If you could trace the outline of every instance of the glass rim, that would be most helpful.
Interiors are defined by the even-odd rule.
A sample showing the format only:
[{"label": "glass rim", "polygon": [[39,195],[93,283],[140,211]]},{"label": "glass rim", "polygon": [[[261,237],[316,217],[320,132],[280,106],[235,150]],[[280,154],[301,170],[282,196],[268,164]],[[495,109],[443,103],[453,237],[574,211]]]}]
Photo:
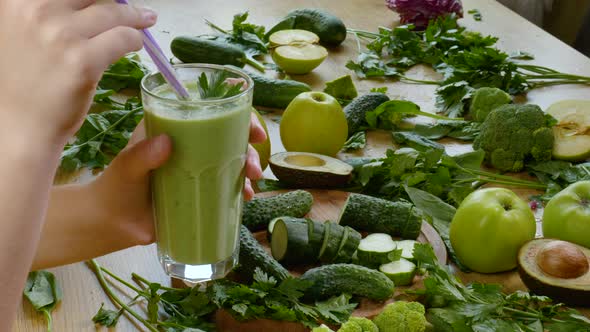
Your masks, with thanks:
[{"label": "glass rim", "polygon": [[254,88],[254,82],[250,76],[243,70],[234,66],[200,63],[186,63],[173,65],[174,69],[181,68],[188,69],[193,68],[195,69],[202,68],[218,70],[225,70],[238,75],[246,80],[248,85],[247,89],[236,95],[227,98],[204,100],[182,100],[163,97],[156,94],[146,87],[146,83],[149,79],[162,74],[160,71],[155,71],[148,74],[143,77],[140,84],[140,89],[151,97],[160,101],[178,103],[186,105],[220,104],[221,103],[231,102],[241,98],[249,94]]}]

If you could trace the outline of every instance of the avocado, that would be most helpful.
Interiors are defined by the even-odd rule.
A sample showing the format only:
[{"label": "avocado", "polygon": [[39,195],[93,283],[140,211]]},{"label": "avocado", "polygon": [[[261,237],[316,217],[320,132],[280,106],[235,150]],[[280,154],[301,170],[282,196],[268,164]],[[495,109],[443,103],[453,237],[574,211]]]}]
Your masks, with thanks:
[{"label": "avocado", "polygon": [[518,255],[519,274],[524,283],[533,293],[547,296],[557,301],[573,306],[590,306],[590,249],[569,242],[550,239],[535,239],[522,246]]},{"label": "avocado", "polygon": [[319,154],[300,152],[283,152],[272,155],[269,160],[270,167],[274,175],[282,182],[289,186],[300,188],[333,188],[342,186],[347,184],[351,178],[353,169],[350,165],[337,159]]}]

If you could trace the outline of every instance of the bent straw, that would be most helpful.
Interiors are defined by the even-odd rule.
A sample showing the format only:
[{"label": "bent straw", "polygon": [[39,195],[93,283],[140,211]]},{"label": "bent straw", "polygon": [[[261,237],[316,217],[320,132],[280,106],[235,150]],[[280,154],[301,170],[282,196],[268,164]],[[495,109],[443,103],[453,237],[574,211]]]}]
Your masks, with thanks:
[{"label": "bent straw", "polygon": [[[189,99],[189,94],[177,77],[173,67],[168,61],[160,47],[151,33],[146,29],[142,30],[143,35],[144,47],[146,51],[152,59],[165,79],[173,89],[179,99]],[[128,5],[127,0],[114,0],[118,3]]]}]

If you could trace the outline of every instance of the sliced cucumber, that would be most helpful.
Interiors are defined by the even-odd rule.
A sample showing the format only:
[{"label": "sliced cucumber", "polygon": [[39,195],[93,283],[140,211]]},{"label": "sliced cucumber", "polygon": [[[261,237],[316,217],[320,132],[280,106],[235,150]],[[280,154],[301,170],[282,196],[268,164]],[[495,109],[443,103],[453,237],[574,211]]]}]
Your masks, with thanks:
[{"label": "sliced cucumber", "polygon": [[308,238],[309,246],[312,247],[315,253],[314,257],[318,257],[322,246],[325,228],[323,222],[317,222],[307,218],[308,226]]},{"label": "sliced cucumber", "polygon": [[414,256],[413,252],[414,250],[414,246],[419,242],[412,240],[405,240],[401,241],[397,241],[397,249],[401,249],[402,250],[401,257],[408,260],[413,261],[414,261]]},{"label": "sliced cucumber", "polygon": [[278,261],[284,264],[295,264],[302,263],[310,259],[307,256],[309,250],[308,241],[308,229],[307,222],[293,221],[289,221],[279,218],[274,225],[271,246],[271,251],[274,258]]},{"label": "sliced cucumber", "polygon": [[278,217],[271,220],[268,225],[267,232],[267,238],[269,242],[272,240],[272,235],[275,223],[279,220],[287,221],[292,222],[298,222],[307,223],[306,219],[302,218],[298,218],[286,216],[282,216],[284,217]]},{"label": "sliced cucumber", "polygon": [[375,233],[369,235],[360,241],[357,251],[358,260],[360,264],[369,267],[377,267],[391,261],[389,257],[390,253],[394,252],[397,247],[395,242],[390,235],[382,233]]},{"label": "sliced cucumber", "polygon": [[321,262],[325,263],[332,262],[335,258],[338,253],[344,232],[344,227],[334,223],[328,222],[325,224],[327,232],[329,230],[329,235],[326,242],[325,239],[325,246],[323,251],[321,251],[319,258]]},{"label": "sliced cucumber", "polygon": [[342,241],[341,246],[335,259],[334,258],[334,263],[349,263],[352,261],[354,253],[356,252],[362,238],[360,233],[350,227],[346,226],[345,229],[345,234]]},{"label": "sliced cucumber", "polygon": [[264,272],[278,280],[281,281],[290,276],[289,270],[287,270],[269,254],[265,250],[248,229],[243,224],[240,229],[240,238],[239,265],[236,272],[242,282],[251,282],[256,267],[259,267]]},{"label": "sliced cucumber", "polygon": [[407,286],[412,284],[414,277],[416,273],[416,265],[408,260],[402,258],[396,261],[381,265],[378,269],[393,281],[396,286]]}]

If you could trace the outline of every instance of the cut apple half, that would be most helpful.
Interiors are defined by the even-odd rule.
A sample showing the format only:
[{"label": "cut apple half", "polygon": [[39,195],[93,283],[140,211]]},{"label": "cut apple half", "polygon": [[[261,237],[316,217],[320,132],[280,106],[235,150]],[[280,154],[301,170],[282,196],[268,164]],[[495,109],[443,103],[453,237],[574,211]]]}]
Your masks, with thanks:
[{"label": "cut apple half", "polygon": [[272,57],[274,62],[287,73],[292,74],[305,74],[310,72],[321,64],[325,60],[328,55],[327,51],[324,47],[314,44],[303,43],[299,44],[280,46],[274,49],[272,53]]},{"label": "cut apple half", "polygon": [[559,123],[553,127],[555,141],[553,151],[553,158],[570,161],[583,161],[590,157],[590,100],[565,100],[553,104],[547,109],[546,113],[554,117]]},{"label": "cut apple half", "polygon": [[319,37],[314,33],[309,31],[297,29],[293,29],[289,30],[284,30],[278,31],[272,34],[269,38],[269,40],[271,47],[290,45],[296,43],[302,43],[315,44],[319,43]]}]

